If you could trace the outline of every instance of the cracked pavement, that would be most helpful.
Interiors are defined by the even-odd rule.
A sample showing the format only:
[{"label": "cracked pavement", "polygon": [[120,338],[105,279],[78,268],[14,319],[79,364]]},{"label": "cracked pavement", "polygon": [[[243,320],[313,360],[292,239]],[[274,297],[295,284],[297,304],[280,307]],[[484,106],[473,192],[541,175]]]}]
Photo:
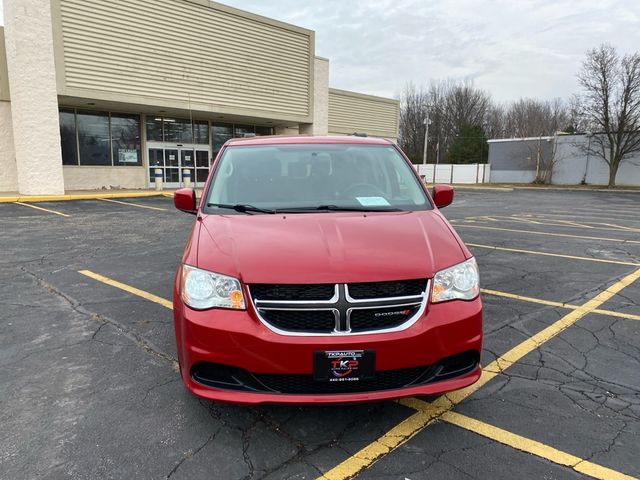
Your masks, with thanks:
[{"label": "cracked pavement", "polygon": [[[171,312],[161,306],[80,275],[77,270],[88,269],[169,299],[173,277],[193,217],[172,210],[170,198],[131,199],[131,203],[168,208],[164,212],[91,200],[41,204],[72,216],[62,217],[12,204],[0,204],[0,238],[4,247],[0,262],[0,426],[0,478],[299,479],[315,478],[351,456],[411,414],[412,410],[392,401],[350,406],[299,407],[271,406],[247,407],[202,401],[186,392],[177,373]],[[520,360],[454,409],[461,413],[633,476],[640,476],[637,448],[640,433],[640,321],[592,313]],[[458,190],[454,204],[442,211],[457,225],[466,224],[640,241],[640,205],[638,194],[517,190],[513,192]],[[358,476],[377,479],[464,478],[581,478],[579,473],[446,423],[436,422]],[[634,267],[472,248],[481,269],[482,288],[579,305]],[[482,363],[489,362],[567,314],[563,309],[485,294],[485,342]],[[466,242],[640,263],[640,243],[523,234],[461,227],[457,230]],[[634,283],[600,307],[640,316],[640,285]],[[500,223],[500,216],[532,215],[535,222]],[[552,216],[584,226],[544,220]],[[499,222],[466,218],[492,215]]]}]

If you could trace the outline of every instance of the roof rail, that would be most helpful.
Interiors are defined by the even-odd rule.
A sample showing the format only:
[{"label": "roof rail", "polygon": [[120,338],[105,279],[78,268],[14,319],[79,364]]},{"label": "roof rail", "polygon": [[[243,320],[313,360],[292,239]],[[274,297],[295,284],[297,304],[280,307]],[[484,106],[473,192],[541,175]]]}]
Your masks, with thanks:
[{"label": "roof rail", "polygon": [[351,134],[352,136],[361,137],[368,137],[367,133],[359,132],[353,132],[355,133]]}]

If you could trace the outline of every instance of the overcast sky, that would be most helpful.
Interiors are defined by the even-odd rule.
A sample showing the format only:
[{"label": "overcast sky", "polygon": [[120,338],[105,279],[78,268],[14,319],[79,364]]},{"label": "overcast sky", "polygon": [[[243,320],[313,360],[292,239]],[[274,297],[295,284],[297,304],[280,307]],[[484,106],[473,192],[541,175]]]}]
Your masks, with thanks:
[{"label": "overcast sky", "polygon": [[222,3],[315,30],[317,54],[330,58],[330,85],[334,87],[388,96],[396,96],[406,82],[427,83],[432,79],[469,78],[499,101],[527,97],[553,98],[564,97],[577,90],[575,75],[587,49],[603,42],[611,43],[622,52],[640,50],[640,0],[448,0],[328,0],[308,2],[297,0],[223,0]]}]

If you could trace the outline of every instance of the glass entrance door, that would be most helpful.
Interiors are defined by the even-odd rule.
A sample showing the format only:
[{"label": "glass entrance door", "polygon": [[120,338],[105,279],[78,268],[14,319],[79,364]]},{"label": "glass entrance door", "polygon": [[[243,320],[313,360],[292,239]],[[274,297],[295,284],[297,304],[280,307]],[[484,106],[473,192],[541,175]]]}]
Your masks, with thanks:
[{"label": "glass entrance door", "polygon": [[208,147],[196,146],[180,146],[150,145],[148,149],[149,157],[149,186],[153,188],[155,181],[155,170],[159,167],[162,171],[162,179],[166,188],[179,188],[184,186],[184,176],[185,170],[189,170],[192,187],[202,187],[206,181],[208,175],[210,164],[210,155]]}]

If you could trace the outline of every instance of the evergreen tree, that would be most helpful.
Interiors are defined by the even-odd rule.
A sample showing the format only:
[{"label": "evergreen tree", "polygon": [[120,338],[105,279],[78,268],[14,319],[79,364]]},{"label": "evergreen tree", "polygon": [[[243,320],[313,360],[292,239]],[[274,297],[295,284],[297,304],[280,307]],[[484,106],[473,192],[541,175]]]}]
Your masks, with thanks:
[{"label": "evergreen tree", "polygon": [[449,163],[463,164],[486,163],[488,159],[488,149],[487,138],[481,126],[473,125],[463,125],[458,134],[454,139],[452,143],[446,158]]}]

